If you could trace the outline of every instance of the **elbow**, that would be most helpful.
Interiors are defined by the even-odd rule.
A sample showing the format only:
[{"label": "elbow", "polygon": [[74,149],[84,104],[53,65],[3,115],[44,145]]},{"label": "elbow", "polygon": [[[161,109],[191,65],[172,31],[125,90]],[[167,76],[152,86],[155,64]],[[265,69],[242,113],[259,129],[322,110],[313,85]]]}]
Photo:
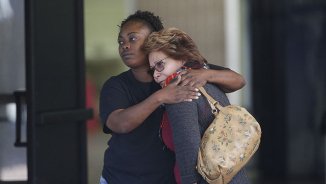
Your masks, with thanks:
[{"label": "elbow", "polygon": [[119,129],[119,133],[121,134],[125,134],[131,132],[132,130],[132,129],[126,126],[121,126]]},{"label": "elbow", "polygon": [[246,82],[244,78],[240,75],[239,84],[239,89],[243,88],[246,84]]},{"label": "elbow", "polygon": [[233,86],[236,88],[232,89],[232,92],[235,91],[239,90],[245,86],[246,84],[246,82],[243,76],[239,74],[238,74],[236,78],[235,77],[235,81],[234,81],[236,85]]},{"label": "elbow", "polygon": [[125,134],[130,132],[131,131],[127,126],[119,125],[115,125],[115,126],[111,124],[111,125],[107,122],[106,126],[111,130],[116,133],[121,134]]},{"label": "elbow", "polygon": [[118,127],[115,129],[115,131],[116,133],[123,134],[129,133],[131,130],[127,128],[129,127],[122,126]]},{"label": "elbow", "polygon": [[106,126],[111,130],[116,133],[121,134],[123,134],[131,132],[133,130],[130,123],[125,119],[124,120],[124,115],[120,113],[123,112],[123,109],[118,109],[110,114],[106,121]]},{"label": "elbow", "polygon": [[131,130],[131,128],[124,124],[119,121],[110,120],[109,117],[106,122],[106,126],[111,130],[116,133],[121,134],[125,134],[130,132]]},{"label": "elbow", "polygon": [[232,81],[235,82],[232,84],[234,84],[233,86],[228,88],[224,88],[223,91],[226,93],[231,93],[241,89],[242,88],[246,85],[246,81],[245,80],[242,76],[238,74],[238,77],[234,79],[236,80]]}]

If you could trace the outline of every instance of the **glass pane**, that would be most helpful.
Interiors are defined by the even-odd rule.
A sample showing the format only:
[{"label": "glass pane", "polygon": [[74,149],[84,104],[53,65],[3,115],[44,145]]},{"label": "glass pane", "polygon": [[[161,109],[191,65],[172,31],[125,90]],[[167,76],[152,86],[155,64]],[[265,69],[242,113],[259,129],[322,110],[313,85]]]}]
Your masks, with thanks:
[{"label": "glass pane", "polygon": [[[0,87],[0,156],[0,181],[18,181],[27,180],[27,151],[26,147],[15,147],[14,145],[16,133],[15,131],[16,119],[16,106],[14,102],[13,92],[19,90],[25,90],[25,52],[24,17],[24,0],[0,0]],[[22,121],[22,142],[26,142],[26,104],[23,108]]]}]

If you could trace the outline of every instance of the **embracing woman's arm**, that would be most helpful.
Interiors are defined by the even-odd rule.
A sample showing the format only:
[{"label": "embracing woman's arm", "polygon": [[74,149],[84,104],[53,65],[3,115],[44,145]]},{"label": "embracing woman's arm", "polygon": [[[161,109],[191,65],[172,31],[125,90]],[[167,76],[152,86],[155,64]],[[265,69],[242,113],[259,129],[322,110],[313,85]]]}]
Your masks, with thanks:
[{"label": "embracing woman's arm", "polygon": [[116,133],[127,133],[133,130],[143,123],[148,116],[152,113],[163,103],[173,104],[175,103],[192,101],[192,99],[197,99],[200,94],[196,88],[185,86],[181,86],[177,85],[180,80],[180,79],[170,84],[166,87],[156,92],[140,103],[132,106],[125,109],[118,109],[112,112],[108,117],[105,124],[109,129]]},{"label": "embracing woman's arm", "polygon": [[199,87],[205,85],[207,82],[216,84],[217,85],[221,88],[223,92],[228,93],[236,91],[240,89],[245,86],[246,83],[243,77],[239,74],[229,69],[224,68],[226,69],[219,70],[209,69],[191,70],[187,70],[180,72],[181,77],[182,77],[180,85],[183,85],[195,87]]}]

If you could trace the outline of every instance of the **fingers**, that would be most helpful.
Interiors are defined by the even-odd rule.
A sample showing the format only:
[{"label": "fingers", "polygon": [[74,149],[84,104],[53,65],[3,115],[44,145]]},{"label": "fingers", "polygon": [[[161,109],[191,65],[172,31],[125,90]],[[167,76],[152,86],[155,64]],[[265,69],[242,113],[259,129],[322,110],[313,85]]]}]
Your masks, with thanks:
[{"label": "fingers", "polygon": [[171,84],[178,85],[179,84],[181,80],[181,76],[179,75],[177,75],[176,78],[177,79],[170,83]]},{"label": "fingers", "polygon": [[196,82],[192,85],[190,86],[197,88],[204,86],[203,85],[205,84],[198,83],[200,82]]},{"label": "fingers", "polygon": [[194,78],[193,76],[181,75],[179,76],[181,76],[180,79],[181,77],[180,81],[182,81],[178,84],[181,86],[191,86],[193,85],[189,85],[189,81],[190,82],[195,79]]},{"label": "fingers", "polygon": [[178,85],[183,86],[187,85],[189,81],[188,76],[188,75],[190,71],[191,70],[186,70],[179,72],[178,76],[179,74],[181,81],[182,82]]},{"label": "fingers", "polygon": [[180,86],[184,86],[199,87],[203,85],[201,81],[202,81],[198,75],[197,76],[198,72],[199,71],[193,70],[185,70],[187,71],[183,71],[178,74],[181,76],[181,82],[179,84]]},{"label": "fingers", "polygon": [[188,92],[188,93],[197,92],[199,91],[199,89],[194,87],[188,86],[180,86],[181,89]]},{"label": "fingers", "polygon": [[184,70],[186,71],[182,71],[178,74],[181,76],[181,82],[178,84],[181,86],[185,86],[200,87],[206,84],[207,82],[207,78],[205,74],[205,71],[207,70]]},{"label": "fingers", "polygon": [[[190,102],[193,100],[194,100],[198,99],[201,94],[197,88],[192,87],[188,86],[184,86],[174,85],[169,84],[168,86],[161,90],[163,91],[161,92],[165,91],[167,92],[163,92],[167,95],[164,95],[166,100],[164,100],[164,103],[171,104],[173,104],[183,102]],[[176,82],[178,82],[177,80]]]},{"label": "fingers", "polygon": [[180,71],[179,74],[180,76],[185,75],[187,75],[188,74],[190,70],[182,70],[184,71]]},{"label": "fingers", "polygon": [[200,95],[199,94],[193,95],[188,94],[184,94],[183,96],[182,94],[180,98],[176,98],[174,103],[186,102],[190,102],[194,100],[197,100],[198,99]]},{"label": "fingers", "polygon": [[[198,99],[201,94],[197,88],[187,87],[188,89],[187,89],[188,95],[187,97],[193,99]],[[188,88],[193,88],[191,89]]]},{"label": "fingers", "polygon": [[182,98],[185,101],[191,102],[190,101],[198,99],[201,94],[197,88],[189,87],[190,86],[185,86],[180,88],[182,88],[182,94],[181,92]]},{"label": "fingers", "polygon": [[192,76],[189,76],[189,77],[185,79],[181,79],[181,82],[178,84],[181,86],[188,86],[196,88],[203,86],[205,84],[204,81],[202,81]]},{"label": "fingers", "polygon": [[178,75],[176,81],[175,80],[175,85],[178,85],[179,84],[181,80],[181,76]]}]

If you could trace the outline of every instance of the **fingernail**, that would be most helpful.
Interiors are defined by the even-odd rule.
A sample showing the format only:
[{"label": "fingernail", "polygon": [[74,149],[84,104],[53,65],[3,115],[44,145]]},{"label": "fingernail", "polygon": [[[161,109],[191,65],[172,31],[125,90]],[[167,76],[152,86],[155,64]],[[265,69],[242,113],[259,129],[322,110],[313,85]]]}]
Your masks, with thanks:
[{"label": "fingernail", "polygon": [[191,102],[193,100],[191,99],[188,101]]},{"label": "fingernail", "polygon": [[197,93],[198,96],[201,96],[201,93]]},{"label": "fingernail", "polygon": [[198,99],[200,97],[197,96],[194,98]]},{"label": "fingernail", "polygon": [[195,91],[199,91],[198,88],[195,88]]}]

